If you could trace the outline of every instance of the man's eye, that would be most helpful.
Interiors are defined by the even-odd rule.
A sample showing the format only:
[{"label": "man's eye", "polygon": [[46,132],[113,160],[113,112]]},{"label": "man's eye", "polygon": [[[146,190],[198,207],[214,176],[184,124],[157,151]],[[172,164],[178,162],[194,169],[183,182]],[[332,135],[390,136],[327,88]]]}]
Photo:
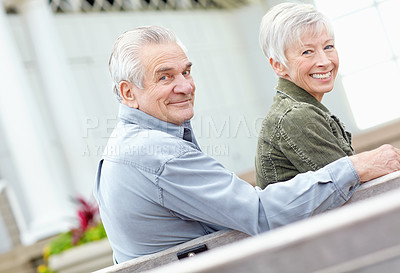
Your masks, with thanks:
[{"label": "man's eye", "polygon": [[163,81],[168,79],[169,78],[165,75],[166,76],[162,76],[160,79],[160,81]]},{"label": "man's eye", "polygon": [[190,70],[187,70],[182,73],[184,76],[190,75]]},{"label": "man's eye", "polygon": [[334,48],[334,45],[328,45],[324,48],[326,49],[330,49]]}]

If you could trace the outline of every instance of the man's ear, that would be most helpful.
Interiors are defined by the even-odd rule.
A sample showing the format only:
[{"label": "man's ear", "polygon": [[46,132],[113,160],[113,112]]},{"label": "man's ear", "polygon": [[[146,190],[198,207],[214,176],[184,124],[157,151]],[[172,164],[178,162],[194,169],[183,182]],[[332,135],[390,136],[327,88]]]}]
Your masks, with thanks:
[{"label": "man's ear", "polygon": [[283,64],[279,62],[274,60],[275,59],[270,58],[269,61],[271,65],[271,66],[275,72],[279,77],[285,77],[287,75],[286,72],[286,68]]},{"label": "man's ear", "polygon": [[121,81],[119,85],[119,90],[124,104],[125,104],[130,107],[138,109],[139,108],[139,104],[136,97],[134,90],[136,88],[134,84],[130,82],[126,81]]}]

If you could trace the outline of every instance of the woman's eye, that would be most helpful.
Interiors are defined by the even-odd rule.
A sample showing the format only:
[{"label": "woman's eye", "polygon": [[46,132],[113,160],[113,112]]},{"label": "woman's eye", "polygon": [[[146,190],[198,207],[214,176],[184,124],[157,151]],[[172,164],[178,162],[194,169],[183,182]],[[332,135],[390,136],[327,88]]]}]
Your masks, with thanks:
[{"label": "woman's eye", "polygon": [[311,50],[307,50],[303,52],[302,55],[306,55],[311,54]]}]

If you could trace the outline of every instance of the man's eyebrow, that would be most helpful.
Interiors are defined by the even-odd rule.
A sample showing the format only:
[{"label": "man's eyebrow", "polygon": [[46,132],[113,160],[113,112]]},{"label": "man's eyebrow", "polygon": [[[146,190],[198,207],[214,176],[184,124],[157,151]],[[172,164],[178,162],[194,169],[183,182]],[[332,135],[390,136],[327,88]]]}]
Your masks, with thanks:
[{"label": "man's eyebrow", "polygon": [[172,70],[174,69],[171,67],[163,67],[159,68],[157,71],[156,69],[156,74],[158,74]]},{"label": "man's eyebrow", "polygon": [[[166,72],[175,69],[171,67],[162,67],[160,68],[154,73],[158,74]],[[193,65],[192,62],[188,62],[186,65],[186,69],[191,67]]]}]

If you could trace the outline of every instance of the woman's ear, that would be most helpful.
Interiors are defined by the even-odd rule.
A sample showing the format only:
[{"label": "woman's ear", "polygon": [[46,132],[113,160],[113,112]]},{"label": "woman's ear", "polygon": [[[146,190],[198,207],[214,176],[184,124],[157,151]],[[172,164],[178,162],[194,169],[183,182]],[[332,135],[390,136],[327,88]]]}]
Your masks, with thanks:
[{"label": "woman's ear", "polygon": [[285,70],[286,72],[286,67],[281,63],[277,61],[273,60],[275,59],[270,58],[269,61],[271,66],[275,72],[279,77],[285,77],[286,75]]},{"label": "woman's ear", "polygon": [[130,107],[138,109],[139,108],[139,104],[136,96],[134,90],[136,88],[134,84],[130,82],[126,81],[121,81],[119,85],[120,94],[122,98],[123,103]]}]

